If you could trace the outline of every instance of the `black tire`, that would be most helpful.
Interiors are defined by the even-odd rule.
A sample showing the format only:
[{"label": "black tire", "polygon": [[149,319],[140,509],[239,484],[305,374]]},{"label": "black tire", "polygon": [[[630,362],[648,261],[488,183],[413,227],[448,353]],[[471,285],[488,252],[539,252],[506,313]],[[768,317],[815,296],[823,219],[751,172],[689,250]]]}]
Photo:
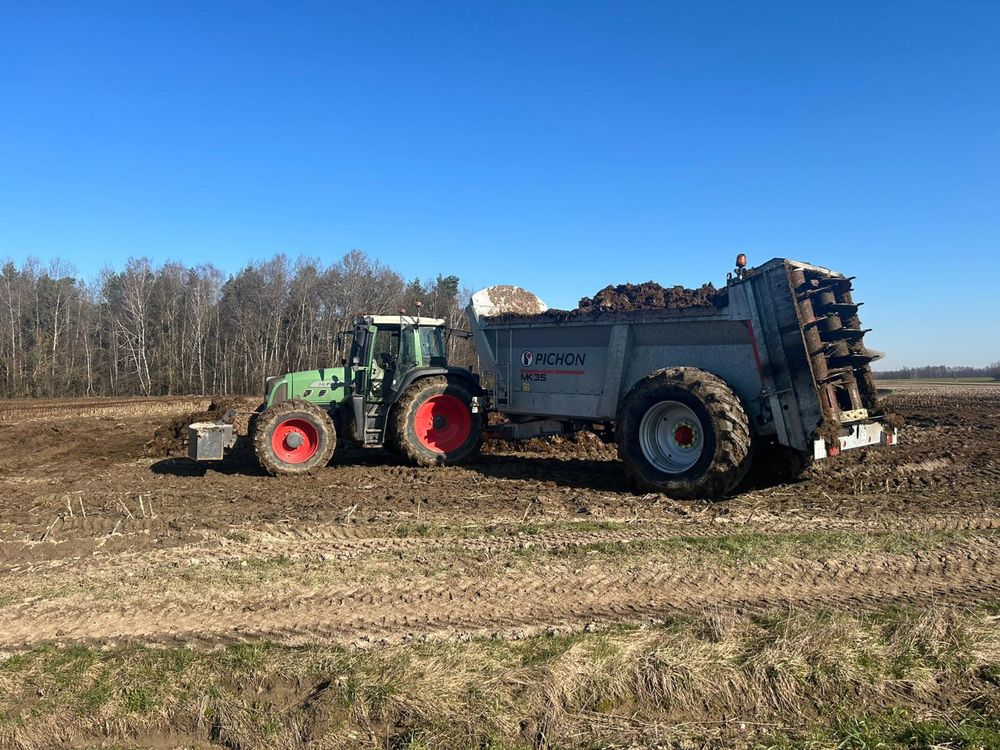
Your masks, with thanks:
[{"label": "black tire", "polygon": [[[415,464],[424,466],[457,464],[467,460],[479,452],[482,443],[483,423],[483,412],[472,413],[473,394],[464,383],[441,376],[421,378],[403,393],[392,412],[385,445],[389,450]],[[432,416],[432,424],[428,425],[428,414],[436,408],[441,412]]]},{"label": "black tire", "polygon": [[[309,474],[327,465],[336,447],[336,433],[334,425],[328,413],[318,406],[302,399],[291,399],[276,404],[257,415],[253,431],[253,444],[255,453],[260,464],[268,473],[278,476],[292,476]],[[288,442],[281,439],[281,433],[276,439],[275,432],[284,425],[287,431]],[[292,447],[293,434],[305,442]]]},{"label": "black tire", "polygon": [[796,481],[812,466],[813,458],[811,454],[778,444],[775,439],[761,440],[754,448],[753,465],[746,479],[747,486],[763,488]]},{"label": "black tire", "polygon": [[[636,491],[660,492],[678,499],[716,499],[729,493],[744,477],[751,463],[751,441],[748,417],[735,393],[717,376],[696,368],[679,367],[656,371],[637,383],[624,399],[616,429],[616,442],[627,474]],[[692,414],[696,420],[683,416]]]},{"label": "black tire", "polygon": [[395,427],[390,423],[386,430],[385,439],[382,446],[384,450],[396,457],[405,460],[409,460],[404,452],[399,440]]}]

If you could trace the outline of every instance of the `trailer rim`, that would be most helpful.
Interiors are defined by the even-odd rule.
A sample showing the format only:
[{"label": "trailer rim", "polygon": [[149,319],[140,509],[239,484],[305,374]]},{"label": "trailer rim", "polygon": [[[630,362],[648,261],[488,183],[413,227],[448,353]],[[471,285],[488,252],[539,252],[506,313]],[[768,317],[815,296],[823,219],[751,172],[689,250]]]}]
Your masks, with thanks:
[{"label": "trailer rim", "polygon": [[668,400],[657,403],[650,407],[642,417],[639,427],[639,443],[644,456],[654,468],[666,474],[680,474],[689,469],[697,463],[703,453],[705,432],[700,420],[692,409],[679,401]]}]

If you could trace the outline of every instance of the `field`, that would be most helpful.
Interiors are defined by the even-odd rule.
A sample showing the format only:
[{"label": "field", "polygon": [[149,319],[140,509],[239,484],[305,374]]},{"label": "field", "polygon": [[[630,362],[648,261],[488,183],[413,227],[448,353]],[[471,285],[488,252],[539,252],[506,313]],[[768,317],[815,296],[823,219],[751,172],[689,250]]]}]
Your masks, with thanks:
[{"label": "field", "polygon": [[849,453],[811,467],[800,481],[776,485],[759,477],[728,501],[704,505],[630,494],[614,450],[593,436],[493,447],[468,466],[432,469],[405,467],[383,451],[346,452],[313,478],[266,477],[244,451],[207,467],[147,446],[157,428],[209,404],[187,398],[3,402],[0,411],[0,747],[497,747],[1000,747],[1000,449],[1000,385],[879,383],[906,422],[899,448]]}]

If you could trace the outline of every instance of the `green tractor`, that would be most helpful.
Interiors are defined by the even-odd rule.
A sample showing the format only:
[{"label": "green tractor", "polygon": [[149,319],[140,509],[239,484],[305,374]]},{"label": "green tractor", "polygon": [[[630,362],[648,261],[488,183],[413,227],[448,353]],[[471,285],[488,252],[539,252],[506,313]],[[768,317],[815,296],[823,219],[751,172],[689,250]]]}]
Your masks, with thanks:
[{"label": "green tractor", "polygon": [[[353,326],[350,352],[342,367],[293,372],[266,380],[265,401],[251,422],[250,437],[260,465],[272,475],[298,475],[310,473],[328,464],[338,444],[384,448],[417,465],[455,464],[474,456],[481,446],[484,420],[483,391],[476,376],[467,369],[449,366],[446,353],[447,330],[443,320],[402,315],[384,316],[360,316]],[[233,443],[232,425],[221,423],[191,424],[190,456],[199,460],[218,460]]]}]

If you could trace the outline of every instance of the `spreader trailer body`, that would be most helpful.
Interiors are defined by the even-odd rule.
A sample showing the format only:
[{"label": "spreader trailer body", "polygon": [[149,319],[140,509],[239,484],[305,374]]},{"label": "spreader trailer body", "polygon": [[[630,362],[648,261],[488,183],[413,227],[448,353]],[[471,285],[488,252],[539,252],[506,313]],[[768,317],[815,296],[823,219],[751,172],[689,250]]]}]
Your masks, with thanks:
[{"label": "spreader trailer body", "polygon": [[535,296],[514,287],[491,287],[475,294],[467,310],[489,408],[507,415],[509,423],[501,427],[512,439],[571,430],[583,424],[604,423],[615,428],[615,439],[629,476],[639,488],[685,497],[714,497],[732,490],[753,462],[776,453],[761,446],[784,448],[782,461],[802,464],[856,448],[896,443],[897,432],[887,426],[868,364],[881,355],[866,348],[849,277],[825,268],[788,259],[774,259],[754,269],[738,267],[727,283],[727,302],[687,308],[573,313],[550,311]]}]

